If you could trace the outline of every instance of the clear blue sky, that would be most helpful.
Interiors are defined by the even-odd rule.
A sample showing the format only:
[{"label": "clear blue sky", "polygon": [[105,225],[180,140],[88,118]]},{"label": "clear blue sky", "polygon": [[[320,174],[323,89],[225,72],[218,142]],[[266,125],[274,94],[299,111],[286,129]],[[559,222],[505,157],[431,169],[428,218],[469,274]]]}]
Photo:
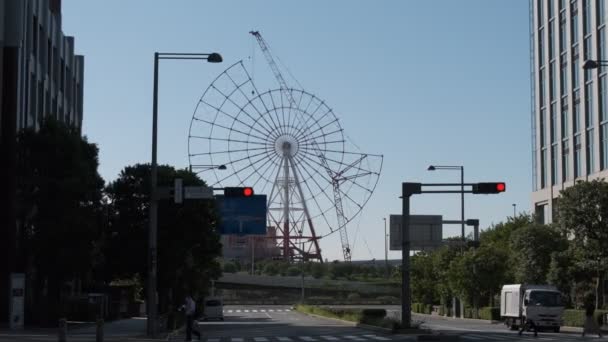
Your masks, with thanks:
[{"label": "clear blue sky", "polygon": [[[527,0],[308,1],[205,1],[115,0],[97,1],[63,0],[63,31],[76,37],[76,53],[85,55],[84,133],[100,147],[100,173],[106,181],[113,181],[124,166],[150,160],[153,52],[221,52],[225,60],[222,64],[164,61],[160,67],[159,142],[159,162],[186,168],[188,164],[187,152],[188,128],[196,103],[213,78],[235,61],[255,56],[255,75],[271,72],[249,33],[253,29],[261,31],[273,51],[307,90],[326,100],[339,117],[346,132],[365,152],[384,154],[384,168],[377,189],[361,217],[350,224],[349,233],[354,246],[353,259],[384,259],[383,217],[401,212],[400,183],[404,181],[437,182],[459,182],[459,172],[427,172],[428,164],[465,165],[465,182],[503,180],[507,182],[507,192],[497,196],[466,196],[467,218],[479,218],[484,228],[513,214],[513,202],[519,210],[530,211],[531,171],[529,16]],[[413,198],[412,207],[413,214],[442,214],[445,219],[460,219],[459,195],[427,195]],[[339,239],[334,235],[321,243],[324,258],[341,259]],[[459,234],[460,226],[444,228],[444,236]],[[389,258],[400,258],[400,252],[389,252]]]}]

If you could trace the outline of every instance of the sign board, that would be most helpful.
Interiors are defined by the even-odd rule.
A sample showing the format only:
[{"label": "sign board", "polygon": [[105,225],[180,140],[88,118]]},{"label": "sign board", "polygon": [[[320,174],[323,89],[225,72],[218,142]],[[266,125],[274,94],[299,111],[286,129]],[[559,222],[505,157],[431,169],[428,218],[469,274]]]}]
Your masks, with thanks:
[{"label": "sign board", "polygon": [[188,186],[184,187],[184,198],[187,199],[213,199],[213,189],[209,187],[205,186]]},{"label": "sign board", "polygon": [[249,197],[228,197],[221,195],[215,196],[218,210],[220,217],[220,234],[226,234],[249,235],[266,235],[267,201],[266,195],[256,195]]},{"label": "sign board", "polygon": [[[443,236],[442,227],[442,215],[410,215],[410,250],[422,250],[438,248],[442,245]],[[402,250],[402,234],[401,225],[402,215],[390,215],[390,250]]]},{"label": "sign board", "polygon": [[22,330],[24,326],[24,318],[25,288],[25,275],[22,273],[12,273],[10,277],[10,286],[9,293],[10,297],[9,310],[9,316],[10,320],[9,325],[11,330]]}]

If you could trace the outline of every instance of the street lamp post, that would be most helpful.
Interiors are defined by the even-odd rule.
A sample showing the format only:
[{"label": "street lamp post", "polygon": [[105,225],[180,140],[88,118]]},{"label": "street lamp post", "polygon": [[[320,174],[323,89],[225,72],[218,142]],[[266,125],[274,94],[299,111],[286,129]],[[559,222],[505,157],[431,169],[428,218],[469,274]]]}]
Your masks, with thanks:
[{"label": "street lamp post", "polygon": [[158,331],[157,320],[156,286],[157,278],[157,223],[158,209],[157,186],[157,143],[158,109],[158,76],[159,60],[164,59],[191,60],[206,60],[212,63],[217,63],[222,62],[222,58],[220,54],[216,53],[207,54],[195,53],[163,53],[155,52],[154,56],[153,101],[152,146],[151,171],[150,210],[149,211],[149,228],[148,265],[147,318],[147,334],[152,337],[156,337]]},{"label": "street lamp post", "polygon": [[387,228],[387,223],[386,218],[383,218],[384,223],[384,227],[385,251],[385,277],[388,278],[389,276],[388,256],[387,237],[388,239]]},{"label": "street lamp post", "polygon": [[516,203],[512,204],[513,208],[513,213],[514,213],[513,217],[515,220],[516,214],[516,204],[514,204]]},{"label": "street lamp post", "polygon": [[465,209],[464,202],[464,166],[446,166],[432,165],[427,168],[428,171],[443,170],[460,170],[461,174],[461,222],[462,220],[461,227],[461,238],[464,243],[465,237],[465,216],[464,207]]},{"label": "street lamp post", "polygon": [[192,172],[194,168],[195,169],[202,169],[199,172],[205,171],[213,169],[222,170],[226,170],[227,168],[226,166],[222,164],[223,165],[190,165],[189,167],[189,171]]}]

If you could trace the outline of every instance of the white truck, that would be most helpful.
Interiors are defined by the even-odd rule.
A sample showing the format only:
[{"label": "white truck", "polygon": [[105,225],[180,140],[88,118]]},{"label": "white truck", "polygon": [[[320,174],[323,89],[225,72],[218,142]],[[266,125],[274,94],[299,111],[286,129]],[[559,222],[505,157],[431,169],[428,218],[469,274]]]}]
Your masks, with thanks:
[{"label": "white truck", "polygon": [[530,320],[540,329],[550,329],[555,332],[559,332],[562,322],[562,316],[564,311],[564,307],[561,294],[556,287],[548,285],[537,285],[516,284],[512,285],[503,285],[501,292],[500,314],[506,325],[515,331],[526,320]]}]

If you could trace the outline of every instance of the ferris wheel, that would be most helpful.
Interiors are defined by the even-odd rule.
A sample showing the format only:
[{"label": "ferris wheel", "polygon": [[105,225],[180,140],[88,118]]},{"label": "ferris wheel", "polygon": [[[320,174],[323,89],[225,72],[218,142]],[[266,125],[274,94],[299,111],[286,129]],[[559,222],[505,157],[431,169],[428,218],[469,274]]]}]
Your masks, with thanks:
[{"label": "ferris wheel", "polygon": [[[220,74],[204,92],[195,109],[189,131],[188,147],[190,166],[212,187],[237,186],[252,186],[256,193],[267,194],[268,204],[268,228],[274,232],[277,249],[284,260],[293,260],[298,258],[322,260],[319,239],[339,231],[345,260],[351,261],[346,224],[360,213],[375,189],[382,167],[383,156],[361,153],[350,144],[333,110],[320,98],[304,90],[283,88],[259,92],[241,60]],[[196,168],[200,165],[222,165],[222,171],[215,168]]]}]

